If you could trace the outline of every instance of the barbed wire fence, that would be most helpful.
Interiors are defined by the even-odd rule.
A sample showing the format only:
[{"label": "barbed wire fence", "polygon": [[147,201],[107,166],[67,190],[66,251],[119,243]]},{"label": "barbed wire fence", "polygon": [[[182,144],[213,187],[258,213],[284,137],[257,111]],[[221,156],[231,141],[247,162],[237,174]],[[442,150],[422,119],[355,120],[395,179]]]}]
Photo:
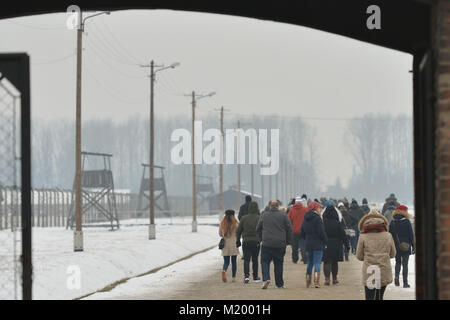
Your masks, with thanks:
[{"label": "barbed wire fence", "polygon": [[20,262],[21,252],[19,190],[18,182],[20,178],[17,163],[18,159],[17,152],[18,148],[17,127],[17,122],[20,117],[20,97],[14,94],[4,81],[0,81],[0,300],[4,300],[21,299],[21,264]]}]

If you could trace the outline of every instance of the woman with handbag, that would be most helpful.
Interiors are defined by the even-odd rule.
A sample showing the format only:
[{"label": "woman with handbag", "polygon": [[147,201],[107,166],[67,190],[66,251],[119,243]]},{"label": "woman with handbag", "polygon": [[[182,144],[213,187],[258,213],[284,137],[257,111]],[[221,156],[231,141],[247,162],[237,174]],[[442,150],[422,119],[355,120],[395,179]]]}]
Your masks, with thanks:
[{"label": "woman with handbag", "polygon": [[329,286],[330,284],[330,273],[332,273],[333,281],[333,285],[336,285],[340,282],[337,280],[338,268],[338,262],[343,260],[343,245],[347,249],[350,245],[342,224],[339,221],[339,217],[335,207],[330,204],[325,210],[323,214],[323,222],[328,241],[327,242],[327,246],[324,251],[323,258],[324,267],[323,267],[325,279],[324,285]]},{"label": "woman with handbag", "polygon": [[[347,209],[341,201],[338,206],[338,207],[341,212],[343,217],[342,222],[347,237],[350,244],[355,243],[355,239],[356,235],[355,229],[357,228],[358,221],[357,221],[348,213]],[[349,261],[349,256],[350,246],[346,247],[344,253],[345,261]]]},{"label": "woman with handbag", "polygon": [[409,256],[415,253],[414,240],[414,235],[411,223],[409,219],[408,209],[405,205],[401,205],[396,207],[392,214],[393,217],[389,227],[389,231],[392,235],[394,240],[397,252],[396,256],[395,273],[394,282],[396,286],[400,286],[399,277],[401,268],[403,268],[402,276],[403,276],[403,288],[409,288],[408,279],[408,268]]},{"label": "woman with handbag", "polygon": [[356,251],[356,256],[358,260],[363,261],[362,274],[362,283],[365,289],[366,300],[383,300],[384,293],[388,284],[392,283],[392,268],[390,259],[394,258],[396,254],[396,249],[392,235],[387,231],[388,225],[388,220],[382,215],[377,212],[376,209],[372,209],[368,214],[362,217],[358,225],[360,233]]},{"label": "woman with handbag", "polygon": [[239,250],[237,244],[236,231],[238,227],[238,222],[235,217],[235,210],[226,210],[225,215],[220,224],[219,229],[219,236],[222,237],[221,243],[219,243],[219,247],[222,251],[222,254],[224,261],[222,273],[222,281],[227,283],[227,278],[226,273],[231,259],[232,269],[232,282],[236,282],[237,262],[237,255],[239,254]]}]

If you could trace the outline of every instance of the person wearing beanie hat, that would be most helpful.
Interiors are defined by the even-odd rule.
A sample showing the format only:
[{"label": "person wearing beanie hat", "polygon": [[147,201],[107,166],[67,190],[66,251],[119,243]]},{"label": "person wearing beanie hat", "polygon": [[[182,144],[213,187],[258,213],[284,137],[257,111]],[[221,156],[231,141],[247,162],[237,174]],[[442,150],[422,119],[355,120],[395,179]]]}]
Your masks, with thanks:
[{"label": "person wearing beanie hat", "polygon": [[236,282],[237,262],[237,255],[239,254],[239,250],[237,245],[236,232],[238,226],[238,222],[235,217],[235,211],[230,209],[225,211],[225,214],[219,226],[219,236],[225,240],[225,246],[221,249],[224,262],[222,272],[222,281],[227,283],[227,278],[226,273],[231,259],[232,269],[232,282]]},{"label": "person wearing beanie hat", "polygon": [[235,211],[231,209],[229,209],[225,211],[225,215],[234,215],[235,213]]},{"label": "person wearing beanie hat", "polygon": [[293,237],[291,245],[292,253],[292,259],[293,263],[297,263],[299,259],[299,255],[298,253],[300,249],[301,255],[301,259],[305,265],[306,263],[306,253],[304,249],[304,242],[302,238],[301,240],[300,233],[300,229],[303,222],[304,217],[307,211],[307,206],[306,199],[298,197],[296,197],[296,202],[288,212],[288,216],[291,222],[293,229]]},{"label": "person wearing beanie hat", "polygon": [[352,199],[348,212],[349,214],[353,219],[353,220],[357,222],[353,225],[347,227],[354,229],[355,231],[355,237],[350,238],[351,242],[351,249],[353,254],[355,254],[357,245],[359,239],[359,235],[358,224],[361,219],[364,215],[363,211],[362,210],[355,199]]},{"label": "person wearing beanie hat", "polygon": [[382,208],[381,212],[384,216],[385,211],[389,208],[391,202],[394,202],[395,207],[400,206],[400,204],[395,196],[394,192],[393,194],[392,192],[389,197],[385,199],[385,202]]},{"label": "person wearing beanie hat", "polygon": [[259,219],[259,210],[257,202],[252,201],[249,206],[248,210],[248,214],[243,217],[240,221],[236,232],[237,246],[240,244],[240,239],[242,235],[243,241],[242,246],[244,262],[244,283],[249,283],[250,279],[250,259],[252,262],[253,282],[260,282],[261,280],[258,276],[258,258],[260,250],[260,242],[261,240],[256,232],[256,227],[258,223]]},{"label": "person wearing beanie hat", "polygon": [[360,207],[363,212],[363,214],[367,214],[371,211],[370,210],[368,203],[368,200],[365,198],[363,198],[362,201],[362,205]]},{"label": "person wearing beanie hat", "polygon": [[252,200],[251,196],[250,195],[246,195],[245,198],[245,203],[241,205],[240,210],[239,208],[238,218],[239,222],[242,218],[242,217],[248,214],[248,209],[249,205]]},{"label": "person wearing beanie hat", "polygon": [[402,276],[404,288],[409,288],[408,279],[408,268],[409,256],[415,253],[414,234],[410,220],[409,221],[408,207],[404,205],[398,205],[392,213],[392,220],[389,226],[389,231],[392,235],[397,250],[395,268],[395,276],[394,281],[396,286],[400,285],[399,277],[401,269],[403,268]]},{"label": "person wearing beanie hat", "polygon": [[389,205],[385,211],[384,211],[383,215],[388,219],[389,223],[389,225],[393,218],[393,213],[395,210],[397,206],[396,206],[394,201],[391,201],[389,204]]},{"label": "person wearing beanie hat", "polygon": [[320,269],[323,255],[323,251],[326,247],[328,241],[323,222],[320,216],[320,204],[314,201],[312,201],[308,206],[308,210],[301,226],[300,236],[305,242],[305,249],[307,253],[306,285],[308,289],[311,285],[313,268],[314,268],[314,286],[319,289],[320,285]]}]

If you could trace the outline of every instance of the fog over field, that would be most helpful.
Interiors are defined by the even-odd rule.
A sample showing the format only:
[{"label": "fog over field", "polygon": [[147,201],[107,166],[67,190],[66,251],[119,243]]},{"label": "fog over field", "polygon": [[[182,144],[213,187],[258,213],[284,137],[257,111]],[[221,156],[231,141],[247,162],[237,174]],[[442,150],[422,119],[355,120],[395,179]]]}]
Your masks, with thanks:
[{"label": "fog over field", "polygon": [[[83,151],[113,153],[112,162],[116,187],[137,192],[142,172],[141,163],[148,162],[149,70],[140,66],[154,60],[158,64],[180,63],[179,67],[157,73],[155,88],[155,163],[166,167],[168,194],[189,196],[191,192],[191,165],[174,165],[170,160],[170,152],[175,143],[170,141],[171,132],[179,127],[191,130],[191,99],[188,95],[193,91],[204,94],[214,91],[216,95],[198,101],[197,120],[203,120],[203,128],[220,128],[218,107],[225,106],[224,128],[236,128],[238,119],[244,129],[280,129],[280,184],[287,183],[283,163],[296,168],[296,176],[302,176],[307,185],[306,189],[315,197],[328,191],[334,196],[367,197],[380,200],[392,193],[410,202],[413,196],[412,97],[412,56],[407,54],[308,28],[286,24],[232,16],[165,10],[126,10],[104,15],[88,20],[83,38],[83,80],[82,87]],[[76,70],[76,31],[66,28],[67,14],[60,13],[0,20],[0,52],[27,52],[31,58],[32,115],[33,123],[33,184],[37,187],[72,187],[74,172],[74,137]],[[225,188],[236,184],[236,165],[224,165]],[[211,175],[217,188],[218,165],[198,165],[198,174]],[[242,188],[249,191],[250,165],[242,165]],[[260,193],[260,177],[255,175],[255,191]]]}]

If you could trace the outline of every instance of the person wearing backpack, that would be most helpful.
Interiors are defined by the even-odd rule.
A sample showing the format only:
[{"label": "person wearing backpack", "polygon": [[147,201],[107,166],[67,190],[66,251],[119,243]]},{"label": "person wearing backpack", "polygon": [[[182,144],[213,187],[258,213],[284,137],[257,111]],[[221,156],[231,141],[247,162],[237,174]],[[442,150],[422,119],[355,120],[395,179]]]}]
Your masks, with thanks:
[{"label": "person wearing backpack", "polygon": [[389,231],[393,237],[397,252],[395,257],[396,261],[395,266],[395,275],[394,282],[396,286],[400,286],[399,277],[402,267],[403,287],[405,288],[409,288],[408,279],[408,268],[409,256],[415,253],[414,239],[414,235],[408,212],[408,207],[401,205],[396,207],[393,213],[393,217],[389,227]]},{"label": "person wearing backpack", "polygon": [[388,206],[386,210],[385,210],[383,214],[388,220],[389,224],[391,223],[393,217],[393,213],[395,210],[397,206],[395,202],[393,201],[391,201]]}]

